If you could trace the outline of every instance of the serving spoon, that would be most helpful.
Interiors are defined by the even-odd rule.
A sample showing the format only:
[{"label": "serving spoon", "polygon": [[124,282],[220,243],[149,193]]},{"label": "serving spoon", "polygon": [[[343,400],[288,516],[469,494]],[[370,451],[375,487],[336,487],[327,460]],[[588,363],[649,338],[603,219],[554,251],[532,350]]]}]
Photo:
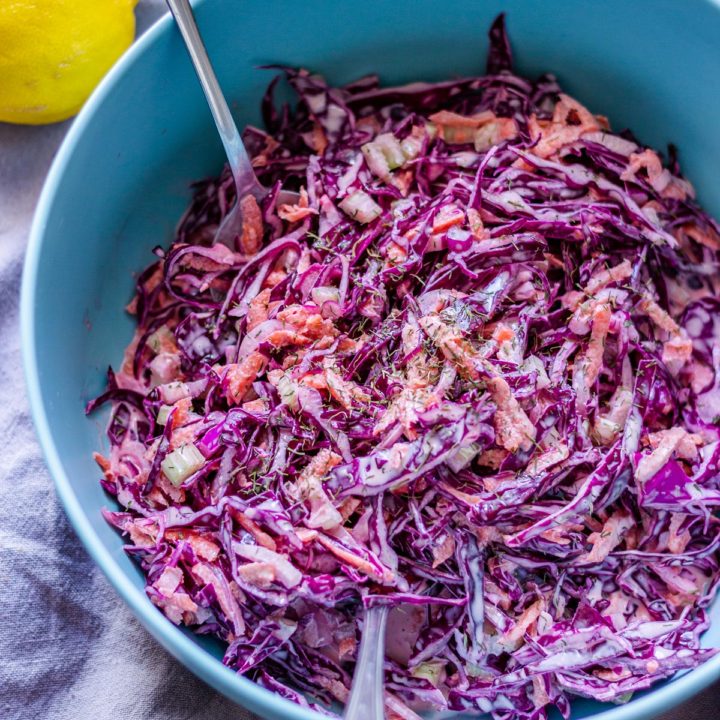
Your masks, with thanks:
[{"label": "serving spoon", "polygon": [[388,611],[388,605],[372,604],[365,608],[362,636],[349,699],[344,714],[344,720],[384,720],[384,671],[385,649],[385,633]]},{"label": "serving spoon", "polygon": [[[260,203],[271,191],[260,183],[254,171],[248,154],[221,89],[199,32],[189,0],[165,0],[179,29],[206,98],[226,153],[236,187],[236,203],[225,216],[215,234],[214,242],[234,248],[237,237],[242,234],[243,220],[241,205],[241,200],[250,194]],[[299,194],[291,191],[280,190],[276,199],[277,204],[294,204],[299,200]]]}]

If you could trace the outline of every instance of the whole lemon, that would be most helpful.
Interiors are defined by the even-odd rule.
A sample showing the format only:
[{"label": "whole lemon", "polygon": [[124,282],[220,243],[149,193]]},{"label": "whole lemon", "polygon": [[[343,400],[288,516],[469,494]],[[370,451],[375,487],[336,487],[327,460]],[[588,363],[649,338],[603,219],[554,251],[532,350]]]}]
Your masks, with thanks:
[{"label": "whole lemon", "polygon": [[137,0],[0,0],[0,121],[24,124],[43,124],[63,120],[76,114],[99,81],[134,38],[135,20],[133,9]]}]

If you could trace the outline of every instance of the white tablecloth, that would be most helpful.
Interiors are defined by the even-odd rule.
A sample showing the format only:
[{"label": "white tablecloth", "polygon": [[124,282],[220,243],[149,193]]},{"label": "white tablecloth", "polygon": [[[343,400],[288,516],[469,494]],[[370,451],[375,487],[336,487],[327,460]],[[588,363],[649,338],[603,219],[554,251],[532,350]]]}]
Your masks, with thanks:
[{"label": "white tablecloth", "polygon": [[[250,714],[221,697],[173,660],[140,626],[86,554],[72,530],[55,495],[37,443],[28,410],[21,367],[18,322],[20,275],[31,217],[45,174],[70,123],[34,128],[0,124],[0,612],[0,717],[6,720],[247,720]],[[717,704],[719,685],[663,720],[709,720],[720,716]],[[141,0],[137,10],[139,30],[145,29],[165,9],[162,0]]]}]

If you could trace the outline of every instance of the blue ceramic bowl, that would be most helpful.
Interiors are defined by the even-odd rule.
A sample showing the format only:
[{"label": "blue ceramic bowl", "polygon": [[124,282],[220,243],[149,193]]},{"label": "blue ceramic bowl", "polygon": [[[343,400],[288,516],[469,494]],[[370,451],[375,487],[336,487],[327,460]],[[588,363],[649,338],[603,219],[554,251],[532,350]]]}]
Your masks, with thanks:
[{"label": "blue ceramic bowl", "polygon": [[[84,418],[84,403],[102,389],[107,365],[118,362],[134,328],[123,308],[132,295],[133,274],[150,263],[152,246],[169,243],[174,226],[189,199],[189,182],[220,171],[224,157],[201,92],[175,28],[167,15],[126,54],[96,91],[72,127],[52,167],[37,210],[27,256],[22,294],[23,349],[30,399],[39,438],[64,507],[86,548],[142,623],[181,662],[225,695],[267,718],[308,719],[316,715],[278,697],[221,665],[221,647],[175,627],[146,599],[141,571],[123,554],[121,538],[101,519],[100,508],[107,504],[90,454],[105,442],[100,421]],[[342,82],[376,70],[386,83],[480,73],[484,67],[486,32],[496,13],[505,9],[520,73],[556,72],[565,88],[595,111],[608,115],[615,128],[632,127],[643,141],[662,148],[670,139],[679,145],[683,167],[709,209],[720,215],[720,130],[720,44],[720,4],[707,0],[558,0],[530,1],[464,0],[444,4],[426,0],[366,0],[362,2],[207,0],[197,4],[198,20],[239,122],[259,123],[258,106],[270,74],[254,68],[267,63],[301,65],[323,71],[331,81]],[[720,677],[720,656],[620,707],[577,702],[573,717],[600,720],[642,720],[669,709]],[[716,602],[714,627],[704,637],[708,645],[720,645],[720,608]]]}]

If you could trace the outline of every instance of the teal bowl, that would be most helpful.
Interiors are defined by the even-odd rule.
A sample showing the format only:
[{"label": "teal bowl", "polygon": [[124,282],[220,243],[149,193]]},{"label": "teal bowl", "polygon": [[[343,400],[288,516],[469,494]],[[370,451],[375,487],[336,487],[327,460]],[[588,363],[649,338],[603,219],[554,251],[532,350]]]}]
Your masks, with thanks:
[{"label": "teal bowl", "polygon": [[[192,671],[226,696],[267,718],[303,720],[319,716],[261,688],[221,664],[222,647],[171,625],[145,597],[142,572],[123,554],[121,538],[103,521],[99,510],[109,502],[100,487],[92,452],[105,443],[101,421],[84,417],[84,404],[102,389],[106,366],[118,363],[134,329],[123,309],[132,294],[133,274],[151,262],[151,248],[169,242],[176,223],[190,197],[189,183],[220,171],[224,154],[178,33],[167,15],[140,39],[103,81],[71,128],[47,178],[32,228],[22,287],[22,339],[28,389],[37,432],[60,497],[82,542],[127,604],[157,640]],[[363,2],[226,0],[197,2],[198,21],[239,123],[259,123],[259,101],[270,75],[256,67],[269,63],[301,65],[322,71],[332,82],[343,82],[376,70],[386,84],[483,72],[487,27],[498,12],[505,9],[520,73],[555,72],[566,89],[595,111],[608,115],[615,128],[632,127],[643,141],[661,148],[671,140],[679,146],[682,165],[707,208],[720,215],[720,131],[720,3],[709,0],[543,0],[460,0],[447,4],[424,0],[367,0]],[[624,706],[605,706],[580,700],[573,705],[573,717],[600,720],[640,720],[657,716],[720,678],[720,655],[704,665],[640,695]],[[706,644],[720,647],[720,603],[714,603],[714,624],[705,636]]]}]

